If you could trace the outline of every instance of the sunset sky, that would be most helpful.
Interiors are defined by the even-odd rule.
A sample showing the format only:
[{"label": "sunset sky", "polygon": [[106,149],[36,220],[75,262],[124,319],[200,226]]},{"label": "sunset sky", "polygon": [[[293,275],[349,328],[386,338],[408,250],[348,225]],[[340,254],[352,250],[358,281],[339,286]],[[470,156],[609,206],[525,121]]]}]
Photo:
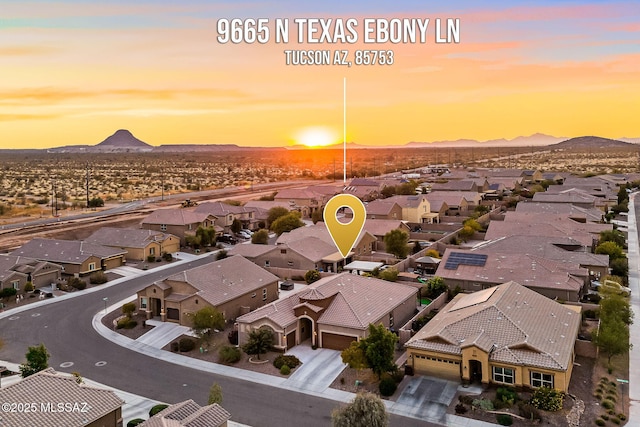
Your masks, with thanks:
[{"label": "sunset sky", "polygon": [[[347,78],[347,140],[369,145],[400,145],[412,141],[510,138],[539,132],[557,136],[640,137],[640,8],[638,2],[516,1],[305,1],[120,1],[99,2],[79,0],[62,2],[0,0],[0,148],[39,148],[80,144],[96,144],[122,127],[149,144],[234,144],[252,146],[286,146],[298,143],[319,144],[342,141],[343,107],[343,78]],[[272,24],[276,18],[354,18],[361,24],[365,18],[430,18],[426,44],[298,44],[294,34],[288,44],[275,44],[273,27],[269,44],[219,44],[215,25],[220,18],[267,18]],[[348,50],[351,60],[362,49],[394,50],[394,64],[369,66],[286,66],[285,49]],[[460,44],[435,44],[436,19],[460,18]]]}]

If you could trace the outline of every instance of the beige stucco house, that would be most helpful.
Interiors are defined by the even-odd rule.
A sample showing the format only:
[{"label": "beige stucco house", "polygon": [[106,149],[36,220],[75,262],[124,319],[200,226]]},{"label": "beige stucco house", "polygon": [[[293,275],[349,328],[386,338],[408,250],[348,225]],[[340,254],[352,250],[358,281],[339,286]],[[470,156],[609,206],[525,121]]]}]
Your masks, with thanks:
[{"label": "beige stucco house", "polygon": [[212,306],[221,312],[227,321],[231,321],[242,315],[274,301],[278,298],[278,278],[241,256],[236,255],[175,274],[163,280],[158,281],[137,292],[139,310],[145,310],[147,318],[158,317],[163,321],[168,321],[191,327],[191,315],[204,307]]},{"label": "beige stucco house", "polygon": [[571,377],[575,355],[574,347],[581,321],[580,307],[559,304],[515,282],[509,282],[489,289],[470,294],[459,294],[405,344],[408,355],[407,363],[418,374],[431,375],[457,380],[534,388],[545,386],[567,392]]},{"label": "beige stucco house", "polygon": [[254,329],[269,328],[275,335],[275,347],[284,350],[304,342],[321,347],[341,350],[349,346],[351,342],[366,338],[369,324],[382,324],[388,328],[397,328],[405,323],[412,317],[417,306],[417,289],[413,287],[372,278],[344,273],[326,277],[310,285],[304,290],[274,302],[238,318],[239,344],[247,342],[249,333]]},{"label": "beige stucco house", "polygon": [[201,226],[205,228],[212,227],[216,228],[216,231],[221,233],[224,229],[215,225],[216,217],[205,212],[195,212],[191,209],[177,208],[165,209],[156,210],[145,218],[141,223],[141,228],[149,230],[164,232],[177,236],[180,240],[181,245],[185,245],[185,237],[188,235],[195,235],[197,229]]},{"label": "beige stucco house", "polygon": [[0,254],[0,289],[7,288],[13,288],[19,291],[23,291],[27,282],[31,282],[36,289],[56,282],[61,277],[62,267],[63,266],[53,263],[20,256],[15,256],[4,254]]},{"label": "beige stucco house", "polygon": [[145,260],[150,256],[159,257],[167,253],[174,253],[180,251],[180,239],[172,234],[146,229],[134,229],[107,227],[103,227],[95,232],[84,241],[86,242],[121,249],[127,251],[126,258],[132,260]]}]

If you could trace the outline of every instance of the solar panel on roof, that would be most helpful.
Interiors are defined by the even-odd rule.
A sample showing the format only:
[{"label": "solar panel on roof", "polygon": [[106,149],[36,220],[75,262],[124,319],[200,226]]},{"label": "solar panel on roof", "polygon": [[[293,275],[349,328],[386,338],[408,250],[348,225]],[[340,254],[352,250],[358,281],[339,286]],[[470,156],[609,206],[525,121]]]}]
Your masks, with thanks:
[{"label": "solar panel on roof", "polygon": [[458,252],[452,252],[449,256],[445,265],[445,269],[453,270],[457,269],[459,265],[479,266],[483,266],[486,264],[487,256],[486,254],[481,254]]}]

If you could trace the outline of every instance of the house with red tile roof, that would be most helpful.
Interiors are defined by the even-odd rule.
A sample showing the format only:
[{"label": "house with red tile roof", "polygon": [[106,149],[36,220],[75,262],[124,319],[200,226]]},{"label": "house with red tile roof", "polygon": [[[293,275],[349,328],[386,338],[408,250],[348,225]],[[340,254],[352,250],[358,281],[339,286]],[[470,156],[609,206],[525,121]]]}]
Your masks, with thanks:
[{"label": "house with red tile roof", "polygon": [[206,212],[196,212],[192,209],[175,208],[169,209],[159,209],[148,215],[141,223],[141,228],[151,230],[170,233],[180,238],[181,245],[185,245],[185,237],[188,235],[195,235],[197,229],[201,226],[205,228],[210,227],[214,227],[218,233],[222,233],[224,228],[214,225],[218,218]]},{"label": "house with red tile roof", "polygon": [[201,406],[192,400],[189,400],[170,405],[166,408],[148,419],[139,425],[139,427],[227,427],[231,414],[222,407],[216,403],[205,406]]}]

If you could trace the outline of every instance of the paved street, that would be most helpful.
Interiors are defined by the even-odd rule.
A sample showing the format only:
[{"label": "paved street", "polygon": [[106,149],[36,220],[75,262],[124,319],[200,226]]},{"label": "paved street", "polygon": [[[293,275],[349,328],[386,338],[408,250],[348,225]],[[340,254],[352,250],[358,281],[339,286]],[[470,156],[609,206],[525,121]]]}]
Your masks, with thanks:
[{"label": "paved street", "polygon": [[[92,325],[93,316],[104,309],[104,297],[111,303],[123,300],[149,284],[183,269],[197,266],[210,261],[206,256],[196,260],[170,264],[169,268],[159,271],[151,270],[143,276],[119,279],[118,284],[108,287],[97,287],[73,297],[61,297],[22,307],[17,311],[0,313],[0,331],[6,346],[0,351],[0,359],[21,363],[28,346],[44,343],[51,355],[50,366],[62,372],[77,372],[98,382],[128,392],[159,401],[173,403],[191,398],[200,404],[205,405],[210,386],[215,382],[221,385],[224,395],[223,406],[232,413],[234,421],[257,427],[303,425],[310,427],[330,425],[330,413],[339,403],[315,393],[300,393],[268,384],[285,379],[271,376],[265,381],[247,381],[241,376],[223,375],[204,369],[188,357],[184,365],[179,365],[119,346],[97,334]],[[391,415],[391,426],[426,426],[424,421]],[[136,342],[150,352],[170,354]]]}]

